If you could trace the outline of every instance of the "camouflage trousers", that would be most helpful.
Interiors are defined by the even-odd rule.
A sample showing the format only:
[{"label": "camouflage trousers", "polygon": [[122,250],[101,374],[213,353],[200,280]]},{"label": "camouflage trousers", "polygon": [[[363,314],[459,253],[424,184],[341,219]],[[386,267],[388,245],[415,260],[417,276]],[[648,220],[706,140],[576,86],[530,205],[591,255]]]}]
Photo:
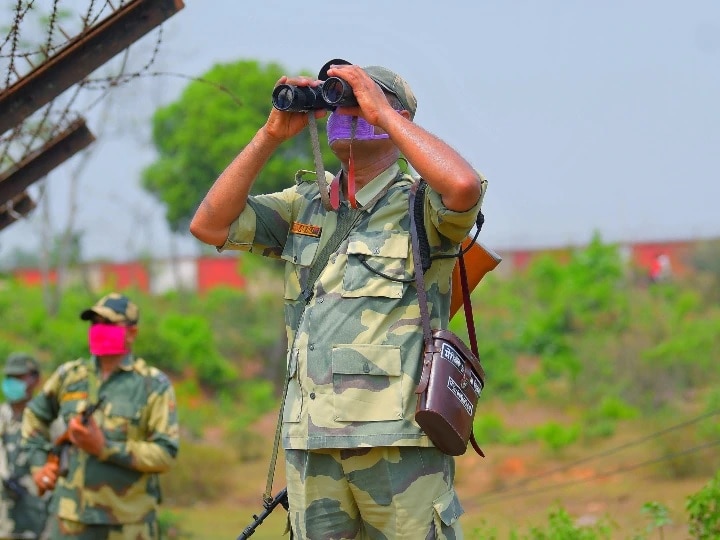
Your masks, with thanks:
[{"label": "camouflage trousers", "polygon": [[397,540],[457,540],[463,538],[458,518],[464,512],[453,489],[455,459],[434,448],[408,447],[377,447],[372,448],[305,450],[285,450],[289,517],[295,540],[350,539]]},{"label": "camouflage trousers", "polygon": [[48,540],[158,540],[159,536],[156,522],[146,522],[129,524],[109,525],[98,525],[81,523],[60,518],[56,514],[49,519],[48,534]]}]

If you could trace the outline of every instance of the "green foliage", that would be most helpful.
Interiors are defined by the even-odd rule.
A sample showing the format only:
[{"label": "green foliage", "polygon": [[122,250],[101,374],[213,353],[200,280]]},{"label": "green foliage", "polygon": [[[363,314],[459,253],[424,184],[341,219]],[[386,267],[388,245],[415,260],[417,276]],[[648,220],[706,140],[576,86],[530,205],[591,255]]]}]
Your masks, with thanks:
[{"label": "green foliage", "polygon": [[548,520],[548,528],[532,527],[529,534],[526,538],[529,540],[594,540],[606,538],[607,539],[611,538],[611,527],[607,522],[602,521],[591,526],[579,526],[575,524],[573,519],[565,509],[558,507],[550,512]]},{"label": "green foliage", "polygon": [[655,473],[658,477],[676,480],[694,478],[710,474],[715,471],[720,464],[720,456],[712,447],[708,450],[700,451],[702,447],[719,441],[703,441],[701,435],[699,426],[695,426],[694,430],[689,429],[675,430],[665,434],[655,442],[656,448],[655,452],[659,454],[660,459],[654,469]]},{"label": "green foliage", "polygon": [[[175,373],[179,373],[188,366],[193,368],[200,381],[213,387],[220,388],[236,381],[238,377],[236,370],[226,359],[221,356],[214,344],[213,332],[206,318],[196,315],[186,315],[170,313],[161,317],[156,326],[151,326],[142,342],[139,335],[136,347],[138,351],[142,351],[147,361]],[[163,356],[154,357],[158,347],[165,352]],[[156,350],[148,352],[151,346],[149,341],[154,341]],[[145,343],[149,346],[144,348]]]},{"label": "green foliage", "polygon": [[498,396],[507,401],[517,401],[525,396],[518,376],[515,370],[515,363],[508,350],[503,348],[501,344],[493,339],[486,339],[478,344],[481,362],[486,375],[486,387],[483,391],[481,399]]},{"label": "green foliage", "polygon": [[496,414],[479,412],[476,416],[473,423],[473,433],[476,439],[482,443],[499,443],[503,441],[505,436],[505,426],[502,418]]},{"label": "green foliage", "polygon": [[616,432],[617,421],[632,419],[638,416],[638,410],[624,402],[620,397],[612,396],[604,396],[598,406],[587,410],[584,415],[585,419],[582,425],[582,431],[583,437],[589,440],[600,438],[606,438],[611,436]]},{"label": "green foliage", "polygon": [[644,503],[641,509],[641,513],[647,516],[650,521],[646,528],[646,532],[649,533],[658,530],[662,539],[662,532],[664,527],[673,523],[672,519],[670,518],[668,507],[655,501]]},{"label": "green foliage", "polygon": [[674,381],[674,386],[680,390],[700,386],[710,377],[714,379],[720,375],[720,366],[717,361],[715,351],[720,350],[720,313],[709,313],[702,318],[686,317],[677,322],[674,331],[658,344],[645,352],[644,357],[648,365],[648,369],[660,369],[667,373]]},{"label": "green foliage", "polygon": [[704,413],[708,417],[699,424],[698,429],[701,438],[708,441],[720,441],[720,422],[717,420],[720,415],[720,389],[714,388],[707,394]]},{"label": "green foliage", "polygon": [[711,302],[716,302],[720,300],[720,240],[716,239],[714,240],[709,240],[699,243],[692,254],[692,261],[695,269],[707,275],[710,279],[711,285],[708,291],[707,300]]},{"label": "green foliage", "polygon": [[181,525],[182,519],[179,515],[162,507],[158,513],[157,519],[159,532],[159,538],[162,540],[187,539],[194,538],[194,535],[183,530]]},{"label": "green foliage", "polygon": [[[546,527],[540,526],[532,526],[526,534],[515,529],[511,530],[508,536],[508,540],[602,540],[611,538],[612,527],[608,519],[603,519],[591,525],[578,525],[566,509],[558,506],[552,509],[548,515],[548,523]],[[482,526],[472,532],[472,538],[479,540],[499,540],[496,528]]]},{"label": "green foliage", "polygon": [[[179,100],[156,111],[153,118],[153,142],[159,158],[143,171],[143,187],[165,204],[167,221],[175,232],[185,227],[211,183],[251,140],[257,131],[265,122],[270,111],[272,91],[277,81],[287,70],[276,63],[262,65],[256,61],[242,60],[232,63],[214,65],[202,78],[207,82],[193,81],[185,89]],[[268,161],[253,188],[255,193],[279,191],[291,185],[296,170],[313,168],[312,148],[308,130],[284,143]],[[331,171],[337,162],[326,146],[323,153],[325,168]],[[321,139],[326,125],[321,121],[318,126]]]},{"label": "green foliage", "polygon": [[545,443],[546,447],[550,449],[553,453],[557,453],[576,441],[579,437],[581,429],[577,426],[564,426],[556,422],[549,422],[534,429],[535,433],[538,438]]},{"label": "green foliage", "polygon": [[686,508],[689,518],[689,531],[693,538],[700,540],[710,540],[720,538],[720,471],[718,471],[712,479],[698,492],[688,497],[686,501]]},{"label": "green foliage", "polygon": [[567,354],[569,348],[568,337],[575,332],[609,327],[622,328],[627,322],[627,302],[623,296],[622,277],[622,264],[616,247],[602,244],[599,235],[595,235],[588,246],[571,254],[569,263],[564,264],[555,258],[548,256],[541,257],[530,266],[528,273],[534,285],[532,293],[535,301],[527,317],[519,340],[527,352],[561,357],[572,362],[572,356]]}]

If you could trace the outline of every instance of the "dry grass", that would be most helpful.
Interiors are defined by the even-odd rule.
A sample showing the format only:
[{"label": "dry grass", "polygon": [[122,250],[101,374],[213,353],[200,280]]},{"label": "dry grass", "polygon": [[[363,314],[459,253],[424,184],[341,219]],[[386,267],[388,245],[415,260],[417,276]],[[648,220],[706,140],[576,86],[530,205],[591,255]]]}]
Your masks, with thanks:
[{"label": "dry grass", "polygon": [[[483,448],[488,456],[485,460],[470,451],[457,459],[457,489],[466,512],[462,520],[466,538],[480,538],[475,531],[482,526],[495,528],[503,540],[512,528],[526,533],[529,526],[546,526],[548,513],[555,505],[561,505],[573,516],[587,523],[609,516],[617,528],[612,538],[629,539],[649,523],[641,511],[643,503],[654,501],[667,505],[675,525],[664,528],[664,540],[687,539],[685,499],[704,485],[710,475],[673,480],[664,473],[663,464],[636,468],[620,474],[610,474],[621,469],[628,469],[661,455],[661,446],[657,442],[640,445],[594,460],[587,458],[605,453],[634,441],[659,426],[648,427],[640,421],[624,426],[614,438],[587,446],[577,443],[562,455],[549,455],[537,442],[515,447],[493,446]],[[256,425],[265,433],[267,453],[260,460],[237,464],[226,474],[234,479],[232,488],[220,501],[212,503],[197,501],[194,505],[171,508],[179,518],[182,528],[198,539],[234,539],[252,520],[252,514],[262,511],[261,496],[265,488],[275,415],[271,414]],[[285,513],[279,508],[251,537],[255,540],[280,538],[285,527]],[[283,455],[279,453],[274,492],[279,491],[284,484]],[[696,457],[698,461],[714,460],[712,449]],[[521,407],[514,406],[512,414],[523,415]]]}]

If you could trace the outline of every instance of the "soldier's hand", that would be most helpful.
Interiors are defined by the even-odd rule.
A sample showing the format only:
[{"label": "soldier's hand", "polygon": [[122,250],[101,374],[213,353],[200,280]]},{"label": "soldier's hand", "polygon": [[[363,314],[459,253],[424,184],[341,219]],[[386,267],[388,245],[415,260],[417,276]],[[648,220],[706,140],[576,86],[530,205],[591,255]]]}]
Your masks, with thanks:
[{"label": "soldier's hand", "polygon": [[54,489],[59,473],[59,468],[57,463],[53,462],[49,462],[44,465],[31,474],[34,482],[38,488],[38,494],[42,495],[45,491]]},{"label": "soldier's hand", "polygon": [[77,447],[94,456],[99,456],[102,452],[105,446],[105,438],[103,433],[93,418],[90,418],[85,426],[78,415],[71,419],[68,424],[68,432],[71,442]]},{"label": "soldier's hand", "polygon": [[[308,117],[307,113],[278,111],[273,107],[263,129],[268,136],[273,139],[281,142],[289,139],[295,136],[305,129],[308,123]],[[285,84],[296,86],[306,86],[317,87],[321,81],[302,76],[291,78],[284,76],[277,81],[276,85]],[[316,118],[320,118],[326,115],[328,111],[322,110],[316,110],[313,113]]]}]

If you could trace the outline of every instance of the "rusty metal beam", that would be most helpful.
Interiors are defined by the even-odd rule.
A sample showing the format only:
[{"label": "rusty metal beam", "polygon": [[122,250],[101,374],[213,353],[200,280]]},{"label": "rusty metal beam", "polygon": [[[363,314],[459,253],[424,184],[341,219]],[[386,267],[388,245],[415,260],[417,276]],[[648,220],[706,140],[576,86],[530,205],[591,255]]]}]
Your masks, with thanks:
[{"label": "rusty metal beam", "polygon": [[2,230],[22,217],[26,216],[31,211],[35,208],[36,204],[25,191],[14,198],[3,206],[0,206],[0,230]]},{"label": "rusty metal beam", "polygon": [[25,190],[36,181],[45,176],[56,167],[93,142],[95,138],[86,126],[84,119],[79,119],[72,124],[64,131],[49,141],[41,148],[30,153],[15,167],[11,171],[0,174],[0,204],[11,199]]},{"label": "rusty metal beam", "polygon": [[18,125],[32,114],[146,34],[184,7],[183,0],[135,0],[120,8],[86,33],[74,39],[63,49],[0,94],[0,134]]}]

